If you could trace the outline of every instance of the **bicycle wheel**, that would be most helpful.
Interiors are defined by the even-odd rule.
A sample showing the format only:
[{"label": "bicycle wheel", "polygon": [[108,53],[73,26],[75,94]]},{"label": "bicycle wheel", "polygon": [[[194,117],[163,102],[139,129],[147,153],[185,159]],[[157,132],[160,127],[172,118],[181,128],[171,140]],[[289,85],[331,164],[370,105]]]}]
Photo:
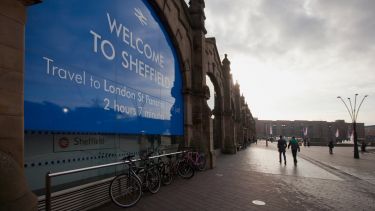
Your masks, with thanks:
[{"label": "bicycle wheel", "polygon": [[137,203],[140,199],[142,194],[141,182],[133,175],[122,174],[114,178],[111,183],[109,189],[111,199],[117,206],[125,208],[128,207],[132,206]]},{"label": "bicycle wheel", "polygon": [[193,177],[195,172],[193,167],[189,162],[185,160],[182,160],[178,162],[177,167],[177,172],[179,176],[185,179],[189,179]]},{"label": "bicycle wheel", "polygon": [[161,172],[161,181],[163,185],[167,185],[171,184],[171,183],[173,179],[172,173],[170,167],[169,163],[168,165],[164,165]]},{"label": "bicycle wheel", "polygon": [[206,158],[204,154],[203,153],[199,155],[198,161],[196,166],[199,171],[201,171],[205,170],[206,164]]},{"label": "bicycle wheel", "polygon": [[147,179],[146,177],[147,183],[147,187],[150,192],[153,193],[153,194],[158,192],[160,188],[161,183],[160,174],[157,168],[152,168],[148,170],[147,175]]}]

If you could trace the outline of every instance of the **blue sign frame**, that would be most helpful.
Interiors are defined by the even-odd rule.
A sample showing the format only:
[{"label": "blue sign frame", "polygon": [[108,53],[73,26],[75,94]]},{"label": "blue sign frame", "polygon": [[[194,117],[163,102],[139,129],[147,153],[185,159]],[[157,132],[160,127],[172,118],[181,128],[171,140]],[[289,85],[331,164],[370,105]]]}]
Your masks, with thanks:
[{"label": "blue sign frame", "polygon": [[183,135],[183,107],[182,80],[179,61],[175,49],[165,28],[150,4],[145,0],[134,0],[130,1],[116,0],[105,1],[73,0],[56,1],[52,0],[47,0],[42,3],[28,8],[28,18],[26,26],[25,93],[24,104],[25,110],[25,130],[55,131],[62,132],[85,132],[133,134]]}]

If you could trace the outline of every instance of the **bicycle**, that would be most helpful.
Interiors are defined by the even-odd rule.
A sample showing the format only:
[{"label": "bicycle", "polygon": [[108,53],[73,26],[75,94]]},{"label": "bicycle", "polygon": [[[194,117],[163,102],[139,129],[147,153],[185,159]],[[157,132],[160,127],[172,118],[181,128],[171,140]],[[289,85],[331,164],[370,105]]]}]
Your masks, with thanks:
[{"label": "bicycle", "polygon": [[168,158],[168,162],[166,164],[166,168],[168,173],[170,174],[171,180],[177,175],[184,179],[189,179],[193,177],[195,173],[194,167],[193,167],[189,161],[184,158],[186,156],[176,155],[176,160],[173,160],[171,155],[168,155],[167,158]]},{"label": "bicycle", "polygon": [[150,162],[149,155],[145,158],[140,160],[144,162],[144,167],[137,167],[132,159],[135,155],[130,155],[123,158],[123,160],[127,166],[128,171],[115,177],[112,181],[110,185],[110,196],[112,201],[117,205],[124,208],[132,206],[136,204],[140,199],[143,191],[148,190],[153,194],[158,192],[160,188],[160,175],[157,167]]},{"label": "bicycle", "polygon": [[202,153],[194,151],[188,151],[186,155],[185,154],[185,159],[194,166],[197,170],[201,171],[205,170],[206,164],[206,158],[204,153]]},{"label": "bicycle", "polygon": [[136,172],[140,179],[141,179],[142,185],[142,190],[149,190],[152,194],[157,193],[160,189],[161,183],[161,179],[158,167],[150,158],[150,156],[154,153],[152,152],[151,152],[147,154],[145,158],[141,159],[141,162],[145,163],[143,167],[137,167],[137,168]]},{"label": "bicycle", "polygon": [[118,206],[125,208],[135,205],[140,199],[142,194],[142,184],[141,180],[138,176],[134,170],[135,166],[133,159],[134,155],[130,155],[123,158],[124,164],[128,166],[128,171],[115,177],[111,182],[109,187],[110,197],[112,201]]},{"label": "bicycle", "polygon": [[[156,165],[157,168],[159,172],[160,176],[161,184],[166,185],[170,184],[172,179],[171,176],[170,171],[166,164],[163,160],[161,155],[163,154],[159,148],[159,147],[155,149],[154,148],[153,152],[150,152],[149,155],[155,154],[159,156],[158,157],[157,162],[154,162],[154,160],[151,160],[152,165]],[[155,152],[157,153],[152,153]]]},{"label": "bicycle", "polygon": [[[184,179],[189,179],[193,177],[194,175],[194,169],[192,165],[187,161],[182,158],[181,156],[177,155],[176,154],[176,159],[172,160],[172,155],[167,155],[168,161],[163,160],[161,156],[158,157],[158,161],[155,164],[159,170],[162,185],[168,185],[172,183],[173,178],[177,175]],[[158,155],[162,155],[159,151]]]},{"label": "bicycle", "polygon": [[160,156],[157,163],[154,164],[158,166],[157,167],[159,171],[161,182],[161,184],[165,185],[169,185],[171,183],[172,179],[171,171],[170,170],[167,165],[162,159]]}]

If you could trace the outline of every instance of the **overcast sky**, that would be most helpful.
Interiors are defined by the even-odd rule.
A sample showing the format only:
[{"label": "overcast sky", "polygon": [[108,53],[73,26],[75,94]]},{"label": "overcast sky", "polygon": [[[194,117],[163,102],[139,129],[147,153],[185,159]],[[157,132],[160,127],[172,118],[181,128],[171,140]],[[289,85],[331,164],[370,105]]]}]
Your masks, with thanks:
[{"label": "overcast sky", "polygon": [[357,107],[365,94],[369,95],[364,102],[358,116],[358,122],[363,122],[367,125],[375,125],[375,0],[223,0],[206,0],[206,21],[207,37],[215,37],[221,59],[227,54],[230,61],[234,80],[240,84],[240,88],[254,116],[262,120],[314,120],[333,121],[341,118],[351,123],[349,115],[344,105],[336,96],[355,98],[353,94],[358,93]]}]

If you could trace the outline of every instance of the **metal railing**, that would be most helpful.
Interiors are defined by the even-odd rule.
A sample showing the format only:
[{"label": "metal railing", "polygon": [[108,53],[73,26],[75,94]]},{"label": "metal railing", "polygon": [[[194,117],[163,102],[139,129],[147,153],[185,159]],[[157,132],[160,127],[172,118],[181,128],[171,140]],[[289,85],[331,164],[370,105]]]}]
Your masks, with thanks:
[{"label": "metal railing", "polygon": [[[47,211],[51,211],[51,179],[55,177],[58,177],[71,174],[87,171],[103,168],[114,166],[121,165],[128,163],[130,161],[121,161],[117,162],[106,164],[88,167],[70,170],[52,173],[51,172],[47,172],[45,180],[46,191],[45,196],[45,207]],[[170,156],[180,154],[187,152],[186,150],[182,151],[164,154],[152,156],[148,158],[153,159],[161,157]],[[142,160],[139,158],[138,159],[134,159],[131,161],[136,162]]]}]

